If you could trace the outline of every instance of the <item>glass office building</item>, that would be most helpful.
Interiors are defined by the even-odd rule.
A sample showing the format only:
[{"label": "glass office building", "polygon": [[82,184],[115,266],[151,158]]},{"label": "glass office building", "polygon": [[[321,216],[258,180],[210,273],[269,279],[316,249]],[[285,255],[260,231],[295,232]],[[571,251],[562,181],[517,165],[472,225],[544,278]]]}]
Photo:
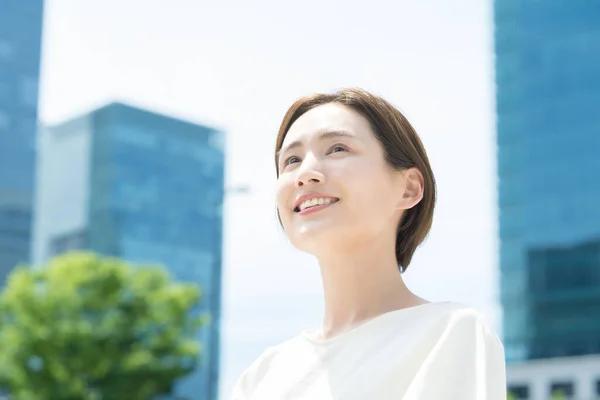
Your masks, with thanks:
[{"label": "glass office building", "polygon": [[29,262],[35,159],[35,140],[37,128],[38,108],[38,87],[40,63],[43,10],[43,1],[39,0],[26,1],[12,0],[1,0],[0,5],[0,286],[4,284],[5,279],[16,264]]},{"label": "glass office building", "polygon": [[596,1],[576,0],[527,1],[509,0],[496,0],[494,4],[497,100],[497,142],[498,150],[501,292],[504,315],[504,342],[508,361],[592,354],[600,354],[600,6]]},{"label": "glass office building", "polygon": [[122,104],[110,104],[88,114],[40,131],[37,192],[33,251],[35,264],[39,264],[53,256],[70,250],[85,249],[138,262],[160,263],[169,268],[176,280],[198,283],[201,287],[203,295],[202,309],[210,312],[213,322],[201,332],[203,351],[201,364],[197,372],[178,385],[178,394],[194,400],[217,400],[220,339],[222,208],[224,176],[224,156],[222,148],[222,132]]}]

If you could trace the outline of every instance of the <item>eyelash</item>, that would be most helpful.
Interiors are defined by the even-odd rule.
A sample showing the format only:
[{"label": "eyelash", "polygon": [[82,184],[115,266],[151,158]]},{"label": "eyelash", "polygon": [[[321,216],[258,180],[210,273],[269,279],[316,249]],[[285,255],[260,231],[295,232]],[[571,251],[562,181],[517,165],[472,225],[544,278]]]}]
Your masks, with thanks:
[{"label": "eyelash", "polygon": [[[330,154],[334,152],[333,150],[337,148],[342,148],[344,152],[345,151],[349,151],[349,149],[346,145],[339,143],[335,143],[337,144],[332,145],[326,154]],[[284,167],[290,165],[290,160],[292,160],[295,158],[299,159],[299,157],[295,156],[289,156],[284,162]]]}]

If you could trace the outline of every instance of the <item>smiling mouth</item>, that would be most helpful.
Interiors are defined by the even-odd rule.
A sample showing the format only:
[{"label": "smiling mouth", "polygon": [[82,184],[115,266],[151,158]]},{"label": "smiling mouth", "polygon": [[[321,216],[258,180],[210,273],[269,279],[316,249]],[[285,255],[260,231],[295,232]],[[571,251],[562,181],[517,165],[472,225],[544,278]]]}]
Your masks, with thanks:
[{"label": "smiling mouth", "polygon": [[304,201],[298,206],[294,208],[294,212],[299,213],[309,210],[313,209],[317,210],[317,206],[320,209],[324,208],[339,201],[339,198],[316,198]]}]

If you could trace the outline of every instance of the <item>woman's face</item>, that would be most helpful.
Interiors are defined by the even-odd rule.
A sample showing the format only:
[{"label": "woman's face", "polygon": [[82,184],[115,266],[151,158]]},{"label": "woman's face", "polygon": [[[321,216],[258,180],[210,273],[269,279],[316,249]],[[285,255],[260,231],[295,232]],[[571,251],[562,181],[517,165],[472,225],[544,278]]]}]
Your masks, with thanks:
[{"label": "woman's face", "polygon": [[310,110],[297,119],[290,128],[283,143],[278,159],[279,175],[277,186],[277,205],[284,229],[291,243],[299,249],[317,255],[323,251],[355,246],[374,240],[395,240],[396,230],[402,211],[412,205],[406,202],[406,181],[403,172],[392,170],[385,161],[382,147],[372,131],[367,120],[352,109],[337,103],[329,103]]}]

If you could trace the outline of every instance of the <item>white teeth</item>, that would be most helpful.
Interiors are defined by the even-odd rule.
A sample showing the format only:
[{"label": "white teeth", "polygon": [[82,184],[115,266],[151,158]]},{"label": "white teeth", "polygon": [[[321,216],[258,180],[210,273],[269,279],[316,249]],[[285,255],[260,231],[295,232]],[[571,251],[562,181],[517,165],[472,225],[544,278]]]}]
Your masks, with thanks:
[{"label": "white teeth", "polygon": [[299,211],[303,211],[304,209],[318,205],[330,204],[333,200],[334,199],[328,198],[312,198],[312,199],[302,202],[299,207]]}]

